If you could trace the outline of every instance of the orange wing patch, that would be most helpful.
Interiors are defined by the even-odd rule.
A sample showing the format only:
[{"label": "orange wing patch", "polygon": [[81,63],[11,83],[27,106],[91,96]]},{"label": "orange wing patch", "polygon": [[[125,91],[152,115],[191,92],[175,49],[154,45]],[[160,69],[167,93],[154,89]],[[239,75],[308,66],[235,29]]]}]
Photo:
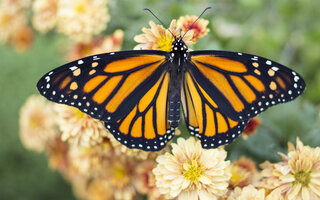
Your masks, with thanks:
[{"label": "orange wing patch", "polygon": [[134,107],[134,108],[125,118],[120,125],[119,129],[123,134],[127,135],[129,132],[129,128],[133,119],[136,114],[137,110],[137,107]]},{"label": "orange wing patch", "polygon": [[151,102],[156,93],[159,86],[163,77],[163,74],[160,79],[157,82],[141,99],[138,104],[139,110],[141,112],[143,112]]},{"label": "orange wing patch", "polygon": [[185,78],[186,76],[186,85],[188,89],[191,96],[192,102],[196,116],[199,127],[199,133],[202,133],[203,131],[203,116],[202,101],[200,96],[198,92],[192,79],[190,74],[187,71]]},{"label": "orange wing patch", "polygon": [[155,130],[153,124],[153,108],[150,108],[148,112],[146,113],[145,120],[145,138],[148,139],[154,139],[156,136]]},{"label": "orange wing patch", "polygon": [[115,88],[118,85],[122,78],[122,76],[113,76],[115,77],[111,77],[98,91],[94,94],[92,99],[96,102],[100,104],[104,102]]},{"label": "orange wing patch", "polygon": [[276,80],[276,81],[280,86],[282,89],[286,90],[286,85],[282,79],[278,76],[277,76],[275,80]]},{"label": "orange wing patch", "polygon": [[197,65],[198,69],[203,73],[201,74],[205,75],[213,84],[225,97],[230,102],[234,109],[235,110],[238,112],[242,111],[244,108],[244,106],[242,102],[236,94],[229,83],[226,77],[222,74],[217,71],[205,66],[206,65],[199,64]]},{"label": "orange wing patch", "polygon": [[249,103],[251,103],[256,100],[256,96],[255,94],[250,88],[241,78],[237,76],[232,75],[230,76],[235,85],[241,94],[246,100]]},{"label": "orange wing patch", "polygon": [[159,65],[160,64],[154,64],[149,66],[130,74],[125,80],[124,82],[117,92],[107,104],[105,108],[109,113],[113,113],[119,106],[128,95],[135,89],[148,77],[150,76]]},{"label": "orange wing patch", "polygon": [[216,126],[214,118],[214,113],[212,109],[207,105],[205,105],[206,117],[207,117],[206,121],[206,125],[205,136],[210,137],[214,136],[216,133]]},{"label": "orange wing patch", "polygon": [[109,73],[122,72],[134,69],[140,66],[147,65],[145,64],[157,63],[165,60],[165,57],[164,56],[152,55],[143,55],[141,56],[131,57],[123,59],[109,63],[104,69],[105,72]]},{"label": "orange wing patch", "polygon": [[261,81],[257,78],[251,75],[245,75],[244,77],[257,91],[261,92],[265,92],[265,87]]},{"label": "orange wing patch", "polygon": [[68,75],[62,82],[60,85],[60,89],[62,90],[63,89],[70,83],[71,79],[70,75],[69,77]]},{"label": "orange wing patch", "polygon": [[131,132],[131,136],[136,138],[141,137],[142,137],[142,118],[141,116],[134,122]]},{"label": "orange wing patch", "polygon": [[192,57],[192,61],[196,61],[201,63],[205,63],[221,69],[227,71],[231,72],[242,73],[247,72],[247,69],[245,65],[240,62],[232,60],[225,58],[213,56],[201,55],[197,55],[199,56],[194,56]]},{"label": "orange wing patch", "polygon": [[166,73],[164,77],[164,79],[162,85],[160,89],[159,96],[156,101],[156,105],[157,121],[157,126],[158,134],[160,135],[164,135],[166,132],[167,114],[167,110],[165,109],[163,109],[167,107],[167,99],[169,80],[169,73]]}]

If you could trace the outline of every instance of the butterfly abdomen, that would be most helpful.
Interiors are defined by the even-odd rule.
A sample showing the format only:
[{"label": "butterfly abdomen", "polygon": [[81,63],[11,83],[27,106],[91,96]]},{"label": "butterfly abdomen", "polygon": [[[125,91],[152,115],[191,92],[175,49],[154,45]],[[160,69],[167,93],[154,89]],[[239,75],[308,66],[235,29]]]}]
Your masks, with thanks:
[{"label": "butterfly abdomen", "polygon": [[175,128],[178,127],[180,119],[180,98],[181,98],[179,94],[178,94],[171,96],[169,94],[169,103],[168,120],[169,124],[171,128]]}]

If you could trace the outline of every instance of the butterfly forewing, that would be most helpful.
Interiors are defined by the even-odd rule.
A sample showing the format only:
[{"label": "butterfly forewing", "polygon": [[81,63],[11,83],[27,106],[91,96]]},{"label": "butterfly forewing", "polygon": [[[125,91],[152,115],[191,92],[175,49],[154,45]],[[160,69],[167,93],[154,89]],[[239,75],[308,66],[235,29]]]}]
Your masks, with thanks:
[{"label": "butterfly forewing", "polygon": [[246,120],[255,116],[265,110],[270,106],[285,102],[292,100],[301,94],[305,88],[305,84],[303,80],[297,73],[290,69],[273,61],[257,56],[241,53],[218,51],[195,51],[190,53],[190,64],[187,70],[191,73],[195,80],[199,85],[215,103],[219,108],[221,112],[233,120],[238,121]]},{"label": "butterfly forewing", "polygon": [[164,64],[166,60],[165,52],[157,51],[125,51],[102,54],[88,57],[68,63],[48,73],[40,79],[37,85],[38,89],[42,95],[52,101],[76,107],[85,113],[97,119],[105,121],[116,120],[120,119],[127,115],[130,110],[135,106],[142,97],[160,77],[165,69]]}]

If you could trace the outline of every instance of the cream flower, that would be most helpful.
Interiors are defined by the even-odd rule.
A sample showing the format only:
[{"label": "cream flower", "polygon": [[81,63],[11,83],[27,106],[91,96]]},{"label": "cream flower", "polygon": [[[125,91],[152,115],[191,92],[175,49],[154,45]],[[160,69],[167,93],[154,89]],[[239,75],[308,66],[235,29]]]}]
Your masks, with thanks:
[{"label": "cream flower", "polygon": [[13,35],[12,42],[13,44],[17,49],[18,50],[22,52],[26,51],[31,45],[33,41],[34,34],[31,28],[32,27],[25,26],[23,27],[22,27]]},{"label": "cream flower", "polygon": [[250,159],[243,156],[238,160],[234,161],[229,168],[232,175],[229,182],[229,188],[242,187],[246,186],[253,183],[254,180],[257,175],[257,171],[255,163]]},{"label": "cream flower", "polygon": [[108,160],[111,156],[111,145],[108,140],[104,140],[103,142],[98,145],[92,146],[94,147],[89,147],[85,148],[77,145],[70,145],[69,150],[68,157],[70,161],[70,167],[74,172],[72,173],[77,173],[82,175],[83,176],[90,177],[95,175],[96,174],[102,174],[106,167],[109,161]]},{"label": "cream flower", "polygon": [[79,59],[91,55],[104,53],[118,51],[122,48],[121,47],[123,41],[124,33],[122,30],[118,29],[111,35],[103,37],[105,38],[98,37],[94,38],[91,42],[87,43],[78,43],[72,47],[72,48],[68,56],[71,61]]},{"label": "cream flower", "polygon": [[158,165],[153,171],[156,178],[156,185],[159,189],[160,193],[167,195],[168,198],[178,197],[178,199],[190,199],[194,200],[199,199],[218,199],[216,198],[223,195],[227,192],[228,182],[231,176],[227,169],[230,162],[225,160],[227,153],[222,148],[208,150],[202,149],[200,142],[191,137],[187,140],[182,138],[178,138],[177,144],[172,144],[172,154],[168,153],[161,155],[157,158]]},{"label": "cream flower", "polygon": [[106,30],[106,25],[109,20],[109,16],[107,6],[107,0],[72,0],[74,1],[66,0],[60,0],[59,2],[57,14],[57,27],[58,31],[69,36],[70,38],[80,42],[90,42],[92,36],[101,33],[105,28]]},{"label": "cream flower", "polygon": [[160,193],[155,183],[155,177],[153,173],[152,174],[153,167],[154,169],[156,165],[155,161],[151,160],[147,160],[138,164],[135,171],[135,178],[133,183],[137,191],[142,194],[147,194],[149,200],[164,199],[164,198]]},{"label": "cream flower", "polygon": [[57,19],[58,1],[59,0],[35,0],[32,5],[32,7],[34,14],[32,20],[33,25],[35,29],[43,33],[45,33],[55,27]]},{"label": "cream flower", "polygon": [[104,178],[106,178],[109,182],[111,187],[114,194],[113,198],[116,200],[129,200],[133,199],[133,198],[136,193],[132,183],[133,182],[134,174],[135,170],[137,166],[135,161],[133,159],[126,157],[117,157],[115,156],[108,160],[109,165],[105,169],[106,172]]},{"label": "cream flower", "polygon": [[56,141],[51,142],[50,146],[48,147],[47,152],[49,159],[49,164],[50,168],[60,171],[60,173],[65,174],[66,174],[69,167],[69,159],[68,154],[69,148],[68,144],[62,141],[60,137],[58,137],[54,140]]},{"label": "cream flower", "polygon": [[[137,50],[143,49],[150,50],[159,50],[166,51],[168,52],[172,50],[172,42],[174,41],[174,37],[172,35],[169,31],[169,30],[177,37],[179,37],[180,33],[179,29],[177,25],[176,20],[172,20],[172,21],[168,30],[166,29],[161,25],[157,25],[152,21],[148,22],[151,28],[143,28],[142,30],[143,34],[138,35],[134,37],[134,40],[140,44],[137,45],[133,48]],[[187,33],[183,39],[183,40],[187,45],[194,43],[191,41],[192,37],[192,33],[191,31]],[[184,32],[182,32],[183,36]]]},{"label": "cream flower", "polygon": [[101,143],[106,135],[110,134],[104,126],[102,121],[97,120],[82,112],[76,108],[60,104],[55,104],[55,109],[57,112],[59,117],[57,118],[58,124],[62,133],[62,140],[74,144],[79,145],[83,147],[88,147],[96,145]]},{"label": "cream flower", "polygon": [[28,98],[26,102],[22,107],[20,111],[20,137],[22,142],[26,148],[39,152],[43,151],[47,148],[50,143],[54,141],[58,134],[58,130],[56,126],[55,115],[53,111],[52,104],[39,95],[33,95]]},{"label": "cream flower", "polygon": [[87,197],[86,199],[91,200],[105,200],[112,199],[113,193],[110,183],[107,179],[97,178],[99,179],[95,179],[89,184],[88,188]]},{"label": "cream flower", "polygon": [[10,0],[4,0],[0,2],[0,41],[4,42],[5,43],[11,42],[11,41],[13,37],[21,28],[26,26],[27,22],[27,14],[20,4],[16,3],[12,4]]},{"label": "cream flower", "polygon": [[263,189],[257,189],[253,186],[251,185],[249,185],[245,187],[241,189],[242,188],[236,187],[231,193],[227,199],[228,200],[265,200],[265,190]]},{"label": "cream flower", "polygon": [[[185,32],[190,28],[191,31],[193,31],[193,35],[192,39],[194,42],[198,39],[206,35],[209,31],[210,30],[206,27],[209,23],[209,21],[201,18],[197,21],[195,20],[199,17],[192,15],[194,16],[185,15],[187,16],[182,16],[178,19],[177,23],[179,28],[180,27],[181,28],[183,32]],[[191,27],[192,23],[194,25]]]},{"label": "cream flower", "polygon": [[285,199],[300,199],[304,200],[311,199],[320,199],[320,147],[312,148],[308,146],[304,146],[302,142],[297,137],[297,143],[296,148],[289,142],[289,150],[288,155],[280,154],[283,160],[283,162],[272,164],[269,163],[262,165],[263,171],[264,180],[262,180],[262,185],[273,190],[269,195],[279,194]]}]

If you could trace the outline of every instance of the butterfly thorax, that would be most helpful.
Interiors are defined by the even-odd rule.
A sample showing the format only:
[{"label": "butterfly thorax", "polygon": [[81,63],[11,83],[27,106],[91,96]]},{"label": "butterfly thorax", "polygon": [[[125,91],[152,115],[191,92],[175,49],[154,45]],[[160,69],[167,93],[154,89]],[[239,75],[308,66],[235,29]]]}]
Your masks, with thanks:
[{"label": "butterfly thorax", "polygon": [[180,110],[181,88],[181,83],[183,75],[183,72],[185,60],[187,56],[187,51],[188,47],[187,46],[184,42],[181,37],[177,39],[172,43],[172,50],[170,53],[170,58],[171,64],[169,65],[170,79],[169,91],[168,98],[169,102],[168,121],[170,125],[172,128],[176,128],[178,126],[180,118]]}]

